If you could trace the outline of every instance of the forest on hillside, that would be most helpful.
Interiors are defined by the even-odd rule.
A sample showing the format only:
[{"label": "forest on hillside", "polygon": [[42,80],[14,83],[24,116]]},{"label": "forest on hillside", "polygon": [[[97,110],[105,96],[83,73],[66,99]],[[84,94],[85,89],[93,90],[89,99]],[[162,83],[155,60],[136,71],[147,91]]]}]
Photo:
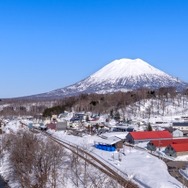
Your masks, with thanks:
[{"label": "forest on hillside", "polygon": [[169,87],[167,88],[161,88],[157,90],[151,90],[146,88],[142,88],[134,91],[122,92],[118,92],[111,94],[82,94],[78,96],[67,97],[62,99],[38,100],[37,101],[33,100],[23,100],[1,101],[0,104],[1,104],[0,108],[0,115],[7,116],[15,115],[16,116],[28,115],[45,117],[50,116],[53,114],[59,114],[65,111],[87,112],[88,111],[99,114],[102,113],[115,113],[120,109],[124,110],[127,107],[134,104],[138,105],[139,101],[147,100],[152,99],[156,99],[159,101],[160,107],[165,106],[164,102],[170,99],[173,101],[174,98],[178,98],[182,101],[183,99],[188,97],[188,89],[178,93],[174,87]]},{"label": "forest on hillside", "polygon": [[118,111],[120,109],[124,109],[128,106],[132,105],[140,101],[147,99],[157,99],[163,103],[168,99],[172,99],[172,100],[178,96],[183,96],[187,97],[188,95],[188,91],[186,90],[185,90],[180,93],[176,92],[176,89],[172,87],[168,88],[161,88],[157,90],[151,90],[144,88],[138,90],[126,92],[118,92],[111,94],[83,94],[79,96],[67,98],[58,102],[59,104],[50,108],[45,109],[43,113],[43,116],[49,116],[53,114],[57,114],[61,113],[66,110],[69,111],[83,112],[83,111],[87,112],[88,111],[99,114],[102,113],[110,113]]}]

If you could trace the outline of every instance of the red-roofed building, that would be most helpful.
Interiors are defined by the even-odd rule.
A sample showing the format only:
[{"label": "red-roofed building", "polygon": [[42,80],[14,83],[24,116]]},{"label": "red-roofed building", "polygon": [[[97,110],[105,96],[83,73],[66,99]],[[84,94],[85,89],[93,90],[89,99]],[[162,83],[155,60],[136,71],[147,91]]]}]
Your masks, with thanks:
[{"label": "red-roofed building", "polygon": [[171,138],[173,139],[160,140],[162,139],[157,140],[153,140],[148,143],[147,145],[147,149],[153,151],[155,151],[157,148],[166,147],[171,144],[179,144],[188,143],[188,138]]},{"label": "red-roofed building", "polygon": [[183,155],[188,155],[188,143],[184,143],[182,144],[171,144],[166,147],[165,151],[166,155],[168,155],[174,157],[180,156]]},{"label": "red-roofed building", "polygon": [[172,139],[172,134],[168,131],[145,131],[143,132],[139,131],[137,132],[130,132],[126,137],[126,141],[130,143],[135,144],[142,142],[148,142],[152,140],[159,140]]}]

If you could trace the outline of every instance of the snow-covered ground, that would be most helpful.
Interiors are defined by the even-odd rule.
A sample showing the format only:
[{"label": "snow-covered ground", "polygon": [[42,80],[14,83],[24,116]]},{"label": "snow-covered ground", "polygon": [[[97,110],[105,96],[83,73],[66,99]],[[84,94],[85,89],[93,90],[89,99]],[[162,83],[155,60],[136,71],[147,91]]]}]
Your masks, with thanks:
[{"label": "snow-covered ground", "polygon": [[[136,182],[143,182],[143,184],[138,184],[142,187],[165,188],[182,187],[182,184],[172,177],[168,172],[166,164],[161,160],[151,155],[147,151],[143,151],[132,148],[126,146],[118,153],[117,151],[111,152],[100,150],[94,147],[94,141],[99,138],[96,136],[89,136],[79,137],[68,135],[65,132],[62,131],[58,132],[51,132],[53,136],[73,144],[78,145],[84,148],[87,148],[88,152],[89,152],[98,157],[105,163],[107,163],[118,170],[125,174],[131,179]],[[121,161],[118,160],[120,155]]]}]

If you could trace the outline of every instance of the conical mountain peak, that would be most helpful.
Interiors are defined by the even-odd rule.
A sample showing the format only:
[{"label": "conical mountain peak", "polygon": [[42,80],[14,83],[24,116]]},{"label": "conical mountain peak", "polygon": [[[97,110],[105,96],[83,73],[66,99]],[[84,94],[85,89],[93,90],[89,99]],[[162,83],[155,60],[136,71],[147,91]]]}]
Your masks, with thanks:
[{"label": "conical mountain peak", "polygon": [[77,95],[84,93],[90,94],[91,93],[113,93],[118,91],[127,92],[125,91],[135,90],[141,88],[157,89],[163,87],[174,87],[180,89],[187,88],[188,84],[184,82],[179,80],[175,77],[173,77],[158,69],[152,66],[146,62],[138,58],[136,59],[131,59],[124,58],[117,60],[115,60],[105,66],[98,71],[87,78],[70,86],[60,89],[55,90],[47,93],[36,95],[36,97],[61,97]]},{"label": "conical mountain peak", "polygon": [[111,79],[112,80],[116,79],[120,79],[128,77],[141,76],[139,75],[150,74],[148,75],[154,74],[166,76],[166,74],[158,69],[157,69],[146,62],[140,59],[133,59],[135,60],[129,59],[124,58],[122,59],[121,59],[113,61],[105,66],[101,69],[92,75],[91,74],[91,78],[97,79],[97,78],[101,80],[102,81]]}]

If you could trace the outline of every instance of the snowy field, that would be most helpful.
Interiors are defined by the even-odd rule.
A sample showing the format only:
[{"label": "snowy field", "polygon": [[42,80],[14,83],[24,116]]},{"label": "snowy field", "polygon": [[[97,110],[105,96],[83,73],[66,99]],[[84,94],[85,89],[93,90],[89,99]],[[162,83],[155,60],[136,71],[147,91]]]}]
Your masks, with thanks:
[{"label": "snowy field", "polygon": [[131,148],[125,146],[121,153],[121,161],[118,160],[119,156],[119,152],[110,152],[97,149],[93,147],[94,141],[98,139],[97,136],[91,136],[77,137],[70,135],[68,135],[64,132],[55,132],[51,134],[54,135],[53,136],[73,144],[78,145],[84,148],[87,148],[88,152],[89,152],[101,159],[104,163],[108,163],[110,165],[128,176],[128,178],[136,182],[143,182],[143,185],[140,184],[140,187],[164,188],[178,188],[183,187],[181,183],[171,176],[168,172],[166,164],[161,160],[151,155],[146,151],[142,151]]}]

